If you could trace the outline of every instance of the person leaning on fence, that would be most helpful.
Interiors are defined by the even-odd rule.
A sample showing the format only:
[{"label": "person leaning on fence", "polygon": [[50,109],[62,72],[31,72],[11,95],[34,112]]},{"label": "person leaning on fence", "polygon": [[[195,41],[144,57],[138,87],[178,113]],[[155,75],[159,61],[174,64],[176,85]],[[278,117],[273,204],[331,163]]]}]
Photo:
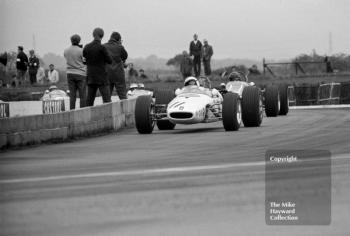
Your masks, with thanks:
[{"label": "person leaning on fence", "polygon": [[127,99],[127,93],[125,77],[124,64],[128,56],[127,52],[123,46],[121,36],[118,32],[113,32],[110,37],[109,41],[104,45],[109,53],[112,59],[112,64],[107,66],[107,76],[110,83],[110,93],[112,94],[114,87],[115,87],[118,96],[120,100]]},{"label": "person leaning on fence", "polygon": [[27,69],[28,63],[28,59],[27,55],[23,52],[23,48],[22,46],[18,46],[18,52],[16,60],[17,78],[16,86],[18,86],[18,84],[24,84],[25,80],[25,77]]},{"label": "person leaning on fence", "polygon": [[109,54],[107,50],[101,43],[104,33],[103,29],[99,28],[95,28],[93,32],[93,36],[94,40],[90,43],[85,46],[83,50],[83,57],[85,58],[87,67],[87,85],[88,89],[87,100],[87,106],[93,106],[96,95],[97,90],[99,90],[102,96],[103,102],[104,103],[112,102],[111,101],[109,82],[107,76],[106,65],[112,63],[112,59]]},{"label": "person leaning on fence", "polygon": [[80,101],[80,108],[85,107],[86,105],[86,66],[84,63],[82,46],[80,44],[81,39],[79,35],[75,34],[70,38],[71,46],[64,50],[64,56],[66,60],[67,67],[66,68],[68,86],[70,93],[69,92],[70,100],[70,108],[71,110],[75,109],[76,100],[77,92],[78,90]]},{"label": "person leaning on fence", "polygon": [[39,60],[36,56],[34,50],[30,50],[30,54],[28,66],[29,66],[29,71],[30,83],[32,84],[36,83],[36,77],[38,69],[40,65]]}]

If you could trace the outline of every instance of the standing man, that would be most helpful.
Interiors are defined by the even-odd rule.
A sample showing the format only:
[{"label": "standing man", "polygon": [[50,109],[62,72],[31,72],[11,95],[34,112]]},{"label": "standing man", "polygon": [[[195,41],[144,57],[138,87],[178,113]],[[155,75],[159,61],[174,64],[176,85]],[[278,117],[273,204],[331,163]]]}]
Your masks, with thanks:
[{"label": "standing man", "polygon": [[59,75],[57,69],[56,71],[53,64],[50,64],[49,67],[48,76],[48,80],[50,84],[57,84],[59,81]]},{"label": "standing man", "polygon": [[137,82],[138,73],[136,69],[134,69],[133,64],[134,63],[129,63],[128,77],[129,83],[133,83]]},{"label": "standing man", "polygon": [[40,65],[39,60],[36,56],[34,50],[30,50],[29,67],[29,72],[30,82],[32,86],[35,82],[36,84],[36,77],[38,69]]},{"label": "standing man", "polygon": [[113,32],[110,37],[110,40],[104,45],[112,59],[112,64],[107,66],[107,77],[109,81],[110,85],[110,93],[111,95],[115,86],[118,97],[120,100],[127,99],[127,95],[125,77],[124,65],[127,58],[128,54],[124,47],[122,46],[122,42],[121,35],[117,32]]},{"label": "standing man", "polygon": [[187,51],[183,51],[183,56],[180,63],[180,71],[182,75],[184,80],[188,77],[192,76],[193,63],[191,58],[190,58],[188,53]]},{"label": "standing man", "polygon": [[201,66],[202,48],[202,44],[198,39],[198,35],[196,34],[195,33],[193,37],[194,39],[190,44],[190,56],[193,56],[194,72],[196,77],[198,77],[200,74],[201,70]]},{"label": "standing man", "polygon": [[87,100],[87,106],[93,106],[96,95],[97,89],[99,90],[102,96],[103,102],[104,103],[112,102],[111,101],[109,82],[107,76],[106,65],[112,63],[112,60],[107,50],[101,43],[104,33],[103,29],[99,28],[95,28],[93,32],[93,36],[94,40],[90,43],[85,46],[83,50],[83,57],[85,58],[87,67],[87,85],[88,89]]},{"label": "standing man", "polygon": [[84,63],[82,46],[79,44],[81,40],[79,35],[76,34],[70,37],[71,42],[71,46],[64,51],[64,56],[66,60],[67,66],[67,76],[68,86],[70,93],[69,92],[70,100],[70,108],[71,110],[75,109],[76,99],[76,95],[77,91],[79,92],[80,104],[80,108],[86,107],[86,67]]},{"label": "standing man", "polygon": [[[23,48],[22,46],[18,46],[18,52],[16,61],[17,77],[17,83],[22,84],[24,84],[26,71],[27,71],[28,62],[28,58],[26,54],[23,52]],[[15,85],[18,86],[18,84]]]},{"label": "standing man", "polygon": [[207,40],[205,38],[203,41],[203,53],[202,51],[203,58],[204,72],[206,76],[210,76],[211,74],[211,66],[210,64],[211,58],[213,54],[213,50],[211,45],[209,45]]}]

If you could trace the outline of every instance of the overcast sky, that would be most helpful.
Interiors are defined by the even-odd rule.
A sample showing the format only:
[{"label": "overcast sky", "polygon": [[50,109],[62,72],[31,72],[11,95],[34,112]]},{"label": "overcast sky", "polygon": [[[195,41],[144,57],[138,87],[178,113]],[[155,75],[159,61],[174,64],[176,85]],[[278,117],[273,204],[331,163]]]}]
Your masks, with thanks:
[{"label": "overcast sky", "polygon": [[329,33],[332,32],[332,49],[333,53],[341,52],[350,53],[350,1],[344,0],[169,0],[0,0],[0,52],[14,50],[20,45],[24,45],[26,53],[33,45],[33,35],[35,35],[35,48],[40,55],[50,52],[62,55],[63,51],[70,44],[69,37],[76,32],[82,36],[82,43],[86,44],[92,40],[91,31],[96,27],[102,27],[105,31],[103,42],[107,41],[112,31],[121,32],[123,43],[132,58],[143,57],[153,54],[162,57],[169,58],[184,50],[188,50],[189,43],[194,33],[198,33],[200,41],[205,37],[213,47],[215,58],[239,58],[260,59],[264,57],[272,59],[289,58],[301,53],[310,53],[314,48],[319,53],[324,54],[329,52]]}]

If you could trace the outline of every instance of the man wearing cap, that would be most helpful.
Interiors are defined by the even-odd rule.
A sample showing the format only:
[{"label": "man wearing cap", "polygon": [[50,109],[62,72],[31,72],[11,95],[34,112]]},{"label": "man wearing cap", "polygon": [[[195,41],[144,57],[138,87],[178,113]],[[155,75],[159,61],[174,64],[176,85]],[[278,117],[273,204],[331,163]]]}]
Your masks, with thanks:
[{"label": "man wearing cap", "polygon": [[25,79],[25,75],[27,70],[28,63],[28,59],[27,55],[23,52],[23,48],[22,46],[18,46],[18,52],[16,62],[17,75],[17,79],[18,83],[24,83]]},{"label": "man wearing cap", "polygon": [[190,56],[193,56],[193,63],[195,76],[198,77],[200,74],[201,70],[201,66],[202,48],[202,44],[198,39],[198,35],[196,34],[195,33],[193,37],[194,39],[190,44]]},{"label": "man wearing cap", "polygon": [[127,52],[123,46],[121,36],[118,32],[113,32],[110,37],[109,41],[104,45],[110,55],[112,59],[112,64],[107,66],[107,77],[110,83],[110,93],[112,94],[114,87],[115,87],[118,96],[120,100],[127,99],[127,95],[125,77],[124,65],[126,60],[128,56]]},{"label": "man wearing cap", "polygon": [[213,55],[213,51],[212,46],[208,44],[208,40],[204,39],[203,42],[204,45],[203,46],[202,51],[203,59],[204,72],[206,76],[210,76],[211,74],[211,67],[210,63],[212,55]]},{"label": "man wearing cap", "polygon": [[88,89],[87,98],[87,106],[93,106],[96,95],[98,89],[102,95],[103,103],[111,102],[110,89],[109,85],[109,81],[107,77],[106,65],[112,63],[112,59],[109,54],[107,50],[101,43],[104,33],[103,29],[99,28],[95,28],[93,32],[93,36],[94,40],[90,43],[85,46],[83,50],[83,57],[85,58],[87,67],[87,85]]},{"label": "man wearing cap", "polygon": [[86,65],[84,64],[83,51],[81,44],[80,46],[81,37],[75,33],[70,39],[71,41],[71,46],[67,48],[64,52],[64,56],[66,60],[67,66],[66,72],[67,74],[68,87],[70,92],[69,94],[70,98],[70,108],[71,110],[75,109],[77,91],[79,92],[80,104],[80,108],[85,107],[86,105]]},{"label": "man wearing cap", "polygon": [[34,50],[30,50],[30,54],[29,61],[28,66],[29,64],[29,71],[30,83],[32,84],[36,83],[36,77],[38,69],[40,65],[39,60],[36,56]]}]

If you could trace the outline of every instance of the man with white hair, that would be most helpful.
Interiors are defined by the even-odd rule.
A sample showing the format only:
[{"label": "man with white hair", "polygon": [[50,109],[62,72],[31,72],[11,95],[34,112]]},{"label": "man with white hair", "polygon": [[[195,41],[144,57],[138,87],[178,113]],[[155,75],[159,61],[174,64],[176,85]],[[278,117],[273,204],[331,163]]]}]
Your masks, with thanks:
[{"label": "man with white hair", "polygon": [[204,72],[206,76],[210,76],[211,74],[211,67],[210,63],[212,55],[213,55],[213,51],[212,46],[208,44],[208,40],[206,39],[204,39],[203,42],[202,54],[203,56],[202,61],[203,59]]}]

